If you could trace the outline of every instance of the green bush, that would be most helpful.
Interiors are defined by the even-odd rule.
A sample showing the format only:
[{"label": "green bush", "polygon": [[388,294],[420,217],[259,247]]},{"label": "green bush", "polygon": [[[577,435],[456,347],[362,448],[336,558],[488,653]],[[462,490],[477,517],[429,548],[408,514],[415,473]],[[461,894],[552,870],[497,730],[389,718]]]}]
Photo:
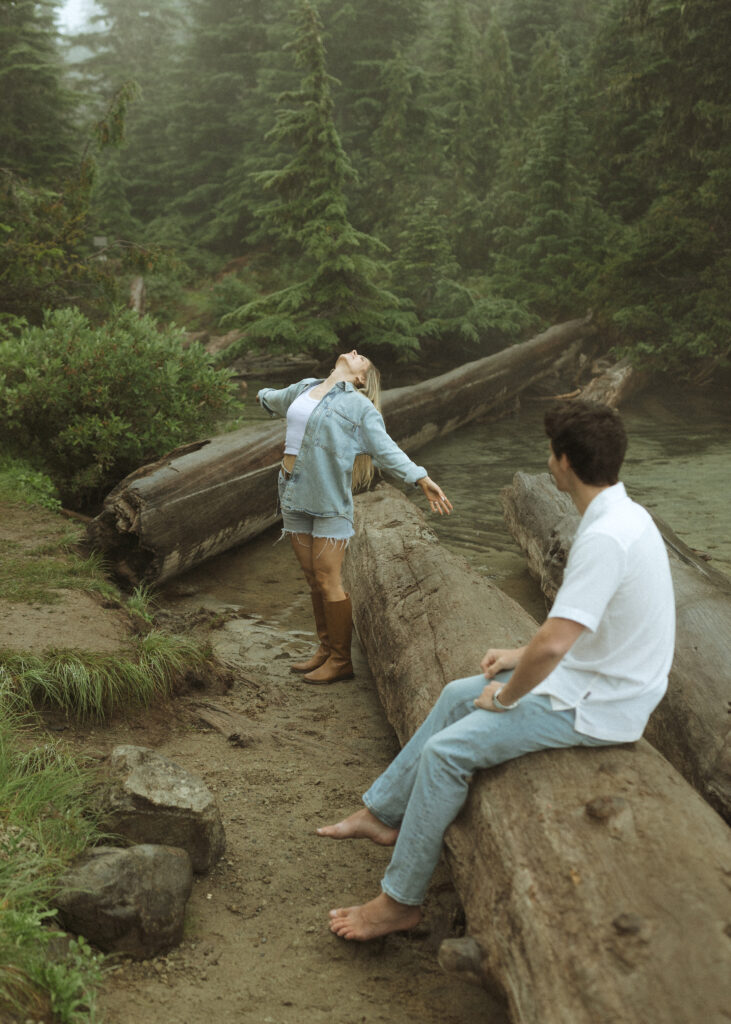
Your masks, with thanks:
[{"label": "green bush", "polygon": [[182,443],[191,441],[206,433],[232,409],[235,399],[229,371],[214,368],[208,354],[198,343],[184,349],[182,333],[172,326],[161,331],[150,317],[140,318],[130,310],[117,311],[103,327],[94,327],[77,309],[69,308],[47,313],[42,327],[30,327],[0,345],[0,432],[13,451],[44,467],[57,486],[63,502],[77,508],[95,504],[123,476]]},{"label": "green bush", "polygon": [[0,454],[0,501],[33,505],[57,512],[62,507],[54,485],[48,476],[35,469],[24,460]]}]

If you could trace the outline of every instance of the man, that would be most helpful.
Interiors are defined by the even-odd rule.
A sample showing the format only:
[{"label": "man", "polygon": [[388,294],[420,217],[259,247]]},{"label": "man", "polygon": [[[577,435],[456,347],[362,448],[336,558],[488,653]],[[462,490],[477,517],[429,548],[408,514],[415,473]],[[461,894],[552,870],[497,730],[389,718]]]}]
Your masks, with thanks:
[{"label": "man", "polygon": [[465,801],[472,773],[536,750],[576,746],[599,746],[637,740],[665,691],[673,654],[675,621],[672,582],[663,539],[646,510],[629,499],[618,476],[628,442],[619,416],[607,406],[578,401],[557,406],[546,414],[545,425],[550,444],[548,466],[559,490],[570,494],[582,518],[569,555],[562,584],[548,617],[527,646],[517,649],[489,649],[481,664],[482,674],[448,683],[421,727],[363,797],[365,807],[337,824],[316,830],[321,837],[365,839],[395,847],[379,895],[365,904],[330,911],[330,929],[342,938],[364,940],[415,926],[421,919],[420,905],[441,852],[443,835]]}]

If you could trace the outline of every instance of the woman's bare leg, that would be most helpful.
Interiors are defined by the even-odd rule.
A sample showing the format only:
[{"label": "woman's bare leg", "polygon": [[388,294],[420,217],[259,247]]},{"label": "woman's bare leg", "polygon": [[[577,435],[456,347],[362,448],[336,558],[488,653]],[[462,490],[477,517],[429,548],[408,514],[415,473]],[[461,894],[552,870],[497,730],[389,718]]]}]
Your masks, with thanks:
[{"label": "woman's bare leg", "polygon": [[343,541],[326,538],[312,538],[311,563],[317,586],[327,602],[335,602],[345,600],[346,596],[342,583],[341,570],[347,544]]},{"label": "woman's bare leg", "polygon": [[313,539],[311,535],[290,533],[290,539],[292,548],[311,590],[317,590],[317,584],[313,567]]}]

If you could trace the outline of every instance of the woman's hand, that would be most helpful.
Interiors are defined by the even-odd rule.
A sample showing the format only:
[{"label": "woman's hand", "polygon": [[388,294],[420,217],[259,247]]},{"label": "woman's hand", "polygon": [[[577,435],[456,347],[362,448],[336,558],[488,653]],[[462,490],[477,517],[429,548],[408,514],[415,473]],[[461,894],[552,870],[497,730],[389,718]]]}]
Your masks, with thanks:
[{"label": "woman's hand", "polygon": [[440,515],[446,513],[448,516],[454,508],[451,503],[439,486],[427,476],[421,478],[417,481],[430,504],[432,511],[438,511]]},{"label": "woman's hand", "polygon": [[502,671],[511,670],[515,668],[525,647],[513,649],[489,649],[486,653],[480,664],[481,670],[487,679],[493,679],[496,674]]}]

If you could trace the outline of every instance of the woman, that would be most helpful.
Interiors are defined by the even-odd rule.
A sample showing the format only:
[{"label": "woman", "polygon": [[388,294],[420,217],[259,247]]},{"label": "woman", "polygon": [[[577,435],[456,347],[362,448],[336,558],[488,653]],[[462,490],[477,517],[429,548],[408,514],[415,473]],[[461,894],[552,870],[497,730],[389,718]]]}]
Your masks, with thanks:
[{"label": "woman", "polygon": [[367,486],[373,475],[373,465],[405,482],[420,486],[434,511],[449,514],[453,507],[441,489],[429,478],[424,468],[413,463],[387,434],[380,411],[380,374],[371,361],[354,350],[338,356],[335,367],[326,380],[308,378],[281,390],[265,388],[258,392],[257,401],[272,414],[287,418],[285,447],[279,478],[279,499],[283,520],[283,531],[290,536],[292,546],[309,585],[320,647],[311,659],[291,666],[309,683],[331,683],[354,676],[351,660],[352,606],[342,587],[341,568],[347,542],[354,535],[352,491]]}]

